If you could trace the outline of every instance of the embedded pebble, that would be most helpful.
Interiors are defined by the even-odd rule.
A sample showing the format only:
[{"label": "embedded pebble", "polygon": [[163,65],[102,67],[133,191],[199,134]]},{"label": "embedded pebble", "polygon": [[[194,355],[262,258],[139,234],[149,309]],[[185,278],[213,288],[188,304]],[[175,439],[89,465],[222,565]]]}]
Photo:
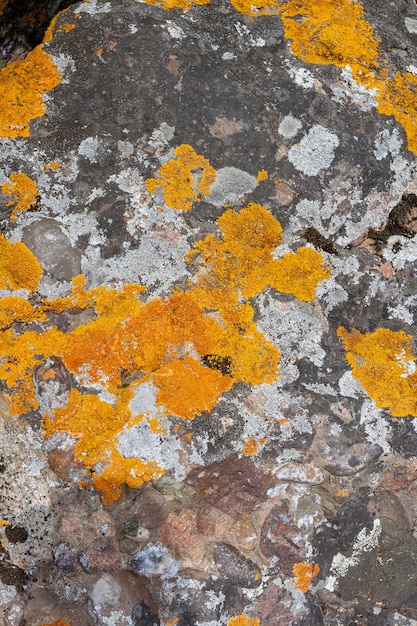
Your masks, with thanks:
[{"label": "embedded pebble", "polygon": [[262,578],[260,568],[252,561],[248,559],[232,545],[220,542],[214,545],[213,550],[213,558],[220,575],[226,579],[230,584],[245,588],[253,589],[259,586]]}]

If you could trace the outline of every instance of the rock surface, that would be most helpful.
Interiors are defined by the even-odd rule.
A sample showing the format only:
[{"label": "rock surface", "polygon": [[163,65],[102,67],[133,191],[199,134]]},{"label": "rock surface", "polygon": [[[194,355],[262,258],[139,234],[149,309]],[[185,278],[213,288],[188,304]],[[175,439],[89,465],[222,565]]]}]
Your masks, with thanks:
[{"label": "rock surface", "polygon": [[416,576],[417,382],[416,358],[417,180],[414,169],[417,149],[417,7],[414,1],[247,0],[164,0],[142,3],[131,0],[88,0],[71,5],[54,19],[41,45],[0,71],[0,412],[0,623],[9,626],[321,626],[417,626]]}]

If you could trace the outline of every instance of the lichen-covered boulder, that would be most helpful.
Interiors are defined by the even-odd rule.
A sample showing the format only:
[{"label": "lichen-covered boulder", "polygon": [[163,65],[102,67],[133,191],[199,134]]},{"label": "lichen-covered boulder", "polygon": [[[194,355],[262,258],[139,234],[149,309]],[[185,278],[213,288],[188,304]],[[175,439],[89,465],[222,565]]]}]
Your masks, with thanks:
[{"label": "lichen-covered boulder", "polygon": [[[414,624],[415,492],[417,445],[416,297],[417,141],[417,40],[417,6],[409,0],[390,5],[363,0],[277,0],[187,1],[88,0],[71,5],[54,18],[40,46],[0,70],[0,374],[1,500],[0,619],[6,624],[235,626],[363,624]],[[406,559],[407,585],[396,580]]]}]

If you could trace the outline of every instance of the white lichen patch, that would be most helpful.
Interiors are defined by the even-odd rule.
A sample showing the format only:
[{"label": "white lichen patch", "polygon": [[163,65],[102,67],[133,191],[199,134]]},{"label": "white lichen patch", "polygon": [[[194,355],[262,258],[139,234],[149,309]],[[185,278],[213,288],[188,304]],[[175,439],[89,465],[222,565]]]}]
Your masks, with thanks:
[{"label": "white lichen patch", "polygon": [[244,24],[240,22],[236,22],[235,27],[241,39],[241,43],[243,43],[252,47],[263,47],[267,44],[264,39],[260,37],[254,37],[251,32],[249,28]]},{"label": "white lichen patch", "polygon": [[185,38],[186,36],[184,30],[174,22],[170,20],[167,20],[166,23],[161,25],[161,28],[167,30],[167,31],[172,39],[175,39],[180,40]]},{"label": "white lichen patch", "polygon": [[391,449],[388,439],[391,432],[391,428],[389,422],[382,416],[383,414],[382,410],[378,409],[372,399],[366,398],[363,403],[360,416],[360,422],[364,427],[366,438],[371,444],[376,444],[380,446],[384,453],[389,453]]},{"label": "white lichen patch", "polygon": [[265,333],[266,337],[278,346],[282,357],[287,358],[293,357],[296,361],[305,358],[318,367],[322,365],[326,353],[321,346],[321,341],[323,333],[323,328],[319,319],[315,316],[312,304],[297,302],[281,302],[274,299],[270,294],[266,293],[258,299],[258,304],[261,315],[258,324],[258,329]]},{"label": "white lichen patch", "polygon": [[332,100],[333,100],[339,104],[345,104],[347,98],[365,112],[377,106],[377,99],[376,101],[377,92],[377,88],[368,88],[363,85],[358,84],[353,77],[351,67],[348,65],[341,70],[341,81],[331,87],[333,94]]},{"label": "white lichen patch", "polygon": [[[332,575],[333,581],[326,581],[334,583],[337,578],[345,576],[350,568],[356,565],[360,562],[361,555],[365,552],[369,552],[378,546],[380,534],[382,530],[381,522],[377,517],[373,523],[373,528],[368,532],[366,528],[362,529],[358,534],[352,548],[352,553],[350,557],[347,557],[339,553],[333,557],[332,563],[330,569]],[[327,585],[326,585],[329,590],[331,588]]]},{"label": "white lichen patch", "polygon": [[97,162],[97,154],[100,143],[100,139],[96,136],[94,137],[89,137],[83,140],[80,144],[78,150],[78,154],[89,160],[92,164]]},{"label": "white lichen patch", "polygon": [[119,172],[121,173],[111,175],[107,181],[108,182],[115,182],[121,191],[125,192],[132,196],[138,196],[145,191],[145,187],[144,180],[138,169],[129,167]]},{"label": "white lichen patch", "polygon": [[68,55],[61,53],[59,54],[51,55],[52,59],[57,66],[62,78],[61,79],[61,84],[70,84],[69,76],[76,71],[76,67],[74,59]]},{"label": "white lichen patch", "polygon": [[414,323],[414,312],[416,308],[417,304],[417,296],[413,295],[408,297],[401,303],[396,304],[395,306],[391,306],[387,307],[390,319],[396,318],[399,319],[405,323],[411,325]]},{"label": "white lichen patch", "polygon": [[81,265],[82,271],[88,278],[90,286],[138,283],[146,286],[156,295],[166,295],[174,284],[188,275],[188,268],[185,263],[184,258],[189,249],[189,245],[185,237],[180,235],[173,246],[171,241],[158,237],[151,239],[144,238],[140,241],[139,248],[132,250],[128,250],[116,258],[102,260],[99,248],[91,247],[87,249]]},{"label": "white lichen patch", "polygon": [[160,418],[160,427],[156,430],[150,427],[148,421],[144,418],[141,422],[131,427],[127,427],[118,436],[117,450],[126,458],[137,458],[144,462],[156,462],[160,468],[172,472],[176,480],[184,480],[186,473],[186,469],[180,461],[181,444],[177,438],[174,431],[171,432],[171,425]]},{"label": "white lichen patch", "polygon": [[129,404],[129,407],[133,417],[140,415],[154,416],[158,414],[158,409],[156,401],[156,397],[157,389],[151,380],[133,387],[134,391],[134,395]]},{"label": "white lichen patch", "polygon": [[111,10],[111,5],[108,1],[103,3],[98,0],[84,0],[84,3],[78,5],[75,11],[75,15],[83,12],[88,14],[93,15],[101,13],[109,13]]},{"label": "white lichen patch", "polygon": [[404,22],[405,26],[408,31],[409,32],[413,34],[417,34],[417,19],[414,19],[409,17],[405,17]]},{"label": "white lichen patch", "polygon": [[288,159],[296,169],[308,176],[317,176],[321,171],[329,168],[335,157],[335,150],[339,144],[339,140],[337,136],[319,124],[311,128],[309,132],[303,137],[299,143],[292,146],[288,153]]},{"label": "white lichen patch", "polygon": [[302,124],[300,120],[296,118],[291,114],[285,116],[281,122],[278,128],[278,132],[284,137],[289,139],[294,137],[299,131],[302,127]]},{"label": "white lichen patch", "polygon": [[287,72],[294,81],[296,85],[302,87],[306,89],[311,89],[314,87],[315,81],[314,77],[311,71],[305,68],[292,66],[290,62],[286,61],[285,63]]},{"label": "white lichen patch", "polygon": [[363,394],[363,390],[358,380],[353,377],[351,370],[347,370],[341,377],[339,380],[339,389],[342,396],[350,398],[356,398]]},{"label": "white lichen patch", "polygon": [[245,195],[251,192],[257,187],[258,183],[256,177],[235,167],[227,167],[218,169],[215,182],[212,187],[209,195],[205,197],[205,200],[216,206],[222,206],[226,204],[238,203]]},{"label": "white lichen patch", "polygon": [[374,155],[377,160],[381,160],[391,156],[395,157],[399,155],[400,150],[402,147],[402,141],[398,129],[394,129],[391,133],[389,129],[383,129],[374,140]]},{"label": "white lichen patch", "polygon": [[417,242],[416,238],[411,239],[401,236],[396,235],[389,238],[387,245],[384,250],[384,258],[388,261],[395,267],[399,269],[404,269],[408,264],[413,263],[417,260]]}]

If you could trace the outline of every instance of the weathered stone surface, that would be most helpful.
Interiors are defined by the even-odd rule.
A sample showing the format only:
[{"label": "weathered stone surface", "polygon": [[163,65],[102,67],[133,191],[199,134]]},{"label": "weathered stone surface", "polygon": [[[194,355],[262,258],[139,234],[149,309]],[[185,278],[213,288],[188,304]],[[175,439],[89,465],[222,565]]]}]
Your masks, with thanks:
[{"label": "weathered stone surface", "polygon": [[232,545],[225,543],[216,543],[213,548],[213,558],[216,566],[222,578],[223,578],[233,585],[250,589],[258,587],[261,583],[261,573],[260,569],[257,565],[247,558]]},{"label": "weathered stone surface", "polygon": [[206,468],[194,468],[187,477],[187,484],[191,486],[198,491],[206,502],[228,514],[235,519],[254,510],[264,499],[267,491],[274,483],[272,476],[266,475],[257,468],[250,459],[234,455],[225,460],[211,465]]},{"label": "weathered stone surface", "polygon": [[[91,0],[73,4],[56,18],[42,45],[22,59],[25,41],[5,42],[2,56],[20,60],[0,72],[0,542],[0,623],[9,626],[52,624],[62,619],[72,626],[172,625],[279,626],[413,626],[415,615],[417,505],[416,466],[417,435],[416,310],[417,121],[416,104],[417,5],[410,0],[392,3],[340,0],[230,2]],[[0,5],[10,15],[12,0]]]},{"label": "weathered stone surface", "polygon": [[262,553],[266,558],[277,557],[280,570],[285,574],[290,576],[293,572],[293,565],[304,560],[306,555],[305,545],[303,545],[303,538],[299,530],[289,516],[285,506],[276,506],[271,509],[264,522],[261,531],[260,548]]},{"label": "weathered stone surface", "polygon": [[102,537],[96,539],[89,545],[87,549],[79,554],[79,560],[82,567],[87,573],[91,573],[116,570],[120,569],[122,564],[117,542],[114,537]]},{"label": "weathered stone surface", "polygon": [[154,489],[148,488],[139,494],[135,501],[138,505],[137,512],[137,518],[142,526],[149,529],[157,528],[162,525],[168,516],[169,510],[167,503],[163,495]]},{"label": "weathered stone surface", "polygon": [[52,555],[54,562],[57,566],[59,568],[65,571],[71,571],[75,570],[77,563],[77,557],[78,557],[76,548],[70,544],[66,542],[62,542],[53,547]]}]

